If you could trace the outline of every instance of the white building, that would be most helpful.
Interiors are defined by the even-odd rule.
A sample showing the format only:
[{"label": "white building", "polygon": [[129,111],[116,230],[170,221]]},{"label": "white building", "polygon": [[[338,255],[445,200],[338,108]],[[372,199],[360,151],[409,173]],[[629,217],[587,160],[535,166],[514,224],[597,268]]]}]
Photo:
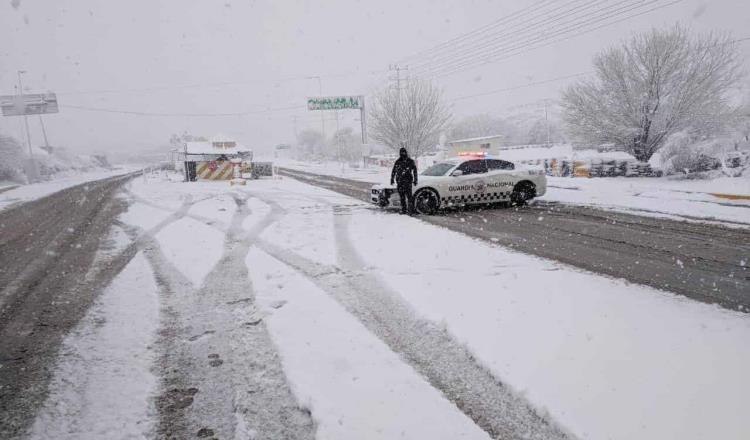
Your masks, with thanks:
[{"label": "white building", "polygon": [[495,155],[500,151],[504,136],[500,135],[490,135],[492,136],[487,136],[463,139],[451,141],[447,143],[446,148],[448,156],[456,156],[461,153],[478,152],[483,152],[490,155]]}]

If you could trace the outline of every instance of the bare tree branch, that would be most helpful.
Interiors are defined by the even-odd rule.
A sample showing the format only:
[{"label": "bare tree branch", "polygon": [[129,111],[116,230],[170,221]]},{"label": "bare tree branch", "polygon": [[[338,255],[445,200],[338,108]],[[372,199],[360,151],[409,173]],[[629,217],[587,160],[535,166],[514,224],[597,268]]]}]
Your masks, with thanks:
[{"label": "bare tree branch", "polygon": [[370,108],[368,125],[369,132],[373,139],[395,150],[399,148],[404,143],[412,156],[418,157],[428,148],[436,144],[440,134],[445,128],[451,116],[442,99],[442,92],[430,82],[418,80],[409,80],[403,90],[387,89],[383,90],[376,95]]}]

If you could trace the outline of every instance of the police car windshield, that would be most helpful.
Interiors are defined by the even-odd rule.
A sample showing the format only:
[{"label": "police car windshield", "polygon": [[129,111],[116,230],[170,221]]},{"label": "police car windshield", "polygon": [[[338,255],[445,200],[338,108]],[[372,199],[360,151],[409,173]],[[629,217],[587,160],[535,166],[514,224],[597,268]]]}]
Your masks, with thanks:
[{"label": "police car windshield", "polygon": [[421,174],[425,176],[443,176],[451,169],[457,164],[454,163],[445,162],[443,163],[438,163],[431,166],[422,172]]}]

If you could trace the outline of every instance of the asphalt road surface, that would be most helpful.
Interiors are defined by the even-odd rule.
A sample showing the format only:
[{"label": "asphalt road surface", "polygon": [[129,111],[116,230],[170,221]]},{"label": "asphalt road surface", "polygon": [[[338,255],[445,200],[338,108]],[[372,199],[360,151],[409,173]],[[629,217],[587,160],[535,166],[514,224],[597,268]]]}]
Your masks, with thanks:
[{"label": "asphalt road surface", "polygon": [[13,438],[27,427],[43,400],[62,338],[77,324],[101,290],[124,266],[135,253],[130,253],[116,261],[109,261],[92,270],[98,250],[107,247],[106,238],[113,221],[127,206],[123,200],[113,196],[130,177],[121,176],[75,186],[41,199],[29,202],[0,212],[0,439]]},{"label": "asphalt road surface", "polygon": [[[536,201],[531,205],[523,207],[470,208],[446,211],[437,215],[421,217],[424,221],[438,225],[523,252],[555,260],[580,268],[683,295],[702,302],[718,304],[726,308],[750,312],[750,271],[747,264],[742,264],[750,254],[750,234],[747,230],[728,228],[714,225],[640,216],[559,203]],[[322,187],[369,202],[370,183],[282,168],[278,173],[317,186]]]}]

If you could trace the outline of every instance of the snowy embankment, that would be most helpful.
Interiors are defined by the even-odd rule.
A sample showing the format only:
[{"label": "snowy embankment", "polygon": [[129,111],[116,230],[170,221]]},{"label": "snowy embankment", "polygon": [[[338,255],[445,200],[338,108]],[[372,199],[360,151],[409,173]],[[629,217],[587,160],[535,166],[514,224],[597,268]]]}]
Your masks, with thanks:
[{"label": "snowy embankment", "polygon": [[708,180],[688,180],[669,178],[618,177],[614,178],[578,178],[548,177],[548,193],[540,199],[572,204],[580,204],[650,216],[661,216],[694,221],[716,222],[731,226],[750,227],[750,177],[724,177]]},{"label": "snowy embankment", "polygon": [[[589,206],[648,216],[674,218],[680,220],[711,222],[737,227],[750,227],[750,176],[736,178],[724,177],[708,180],[689,180],[670,177],[654,178],[632,177],[593,178],[548,177],[547,193],[538,200]],[[354,168],[331,162],[313,163],[286,160],[279,162],[279,166],[315,173],[374,183],[384,183],[390,179],[390,170],[382,167]]]},{"label": "snowy embankment", "polygon": [[[129,186],[132,205],[122,222],[158,232],[149,247],[160,247],[164,257],[191,285],[171,300],[191,302],[213,297],[220,307],[232,307],[233,319],[211,322],[214,308],[179,317],[185,327],[213,330],[200,333],[194,343],[221,354],[224,364],[193,385],[201,389],[195,401],[221,387],[222,373],[245,379],[233,383],[234,392],[222,396],[221,407],[233,408],[228,425],[214,428],[223,434],[251,436],[258,414],[242,410],[264,390],[242,391],[257,375],[258,356],[228,340],[252,329],[267,331],[278,351],[286,380],[299,406],[309,409],[319,439],[380,438],[487,438],[486,420],[467,409],[458,391],[438,379],[455,367],[467,377],[461,388],[470,395],[487,392],[454,358],[431,365],[420,363],[420,351],[432,350],[423,359],[439,359],[444,338],[464,345],[479,365],[512,391],[514,404],[524,402],[575,438],[648,439],[747,439],[750,431],[743,409],[750,406],[750,316],[637,285],[585,272],[542,259],[521,254],[410,218],[378,211],[351,198],[284,178],[248,182],[246,187],[230,187],[227,182],[184,183],[135,178]],[[99,361],[73,369],[63,356],[57,374],[73,385],[108,373],[112,383],[124,383],[136,371],[145,371],[141,359],[120,359],[108,347],[115,342],[99,337],[84,345],[89,356]],[[248,249],[244,259],[251,284],[240,292],[206,281],[232,261],[222,261],[222,250],[236,253],[238,231],[245,231]],[[137,301],[146,308],[144,329],[153,329],[152,281],[133,281],[122,301]],[[121,419],[111,415],[119,406],[104,406],[103,426],[139,419],[149,411],[140,391],[127,397],[134,405]],[[79,410],[74,421],[48,417],[49,408],[59,408],[59,392],[36,423],[52,433],[91,420]],[[524,420],[511,404],[503,411],[488,413],[500,420]],[[118,310],[116,298],[106,292],[101,299],[107,310]],[[412,324],[427,323],[425,338],[414,340]],[[144,354],[149,342],[142,338],[131,349]],[[83,337],[76,332],[67,345],[79,345]],[[441,329],[443,338],[433,339],[432,327]],[[101,332],[120,321],[107,319]],[[122,365],[116,371],[108,368],[110,362]],[[117,291],[117,279],[107,291]],[[141,426],[154,425],[153,416]]]},{"label": "snowy embankment", "polygon": [[34,200],[47,196],[70,187],[88,182],[130,173],[138,170],[140,168],[126,166],[108,170],[103,170],[84,172],[77,174],[69,174],[63,177],[58,177],[53,180],[30,184],[17,186],[6,191],[0,191],[0,211],[14,205]]}]

